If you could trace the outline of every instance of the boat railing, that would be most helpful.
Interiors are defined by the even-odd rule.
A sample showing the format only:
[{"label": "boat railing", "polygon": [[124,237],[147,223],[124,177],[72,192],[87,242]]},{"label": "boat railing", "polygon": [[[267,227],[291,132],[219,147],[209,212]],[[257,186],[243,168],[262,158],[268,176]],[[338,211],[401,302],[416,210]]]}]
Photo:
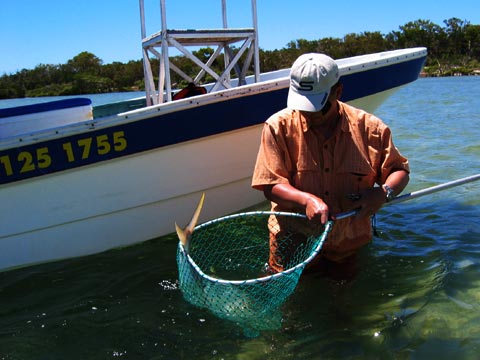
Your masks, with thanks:
[{"label": "boat railing", "polygon": [[[242,85],[246,83],[246,77],[253,64],[253,70],[255,81],[259,81],[260,77],[257,23],[256,0],[251,0],[252,18],[252,27],[242,28],[228,28],[226,0],[221,0],[222,7],[223,29],[178,30],[167,28],[165,0],[160,0],[161,30],[151,35],[146,35],[144,0],[139,0],[140,6],[142,44],[147,105],[155,105],[172,100],[174,89],[172,88],[171,73],[172,70],[188,83],[199,85],[206,74],[210,75],[215,81],[209,91],[213,92],[218,90],[231,88],[233,84]],[[169,48],[174,48],[195,64],[200,70],[195,74],[188,74],[174,64],[169,56]],[[197,48],[201,46],[206,46],[215,49],[205,63],[195,55],[191,47]],[[223,54],[224,66],[223,70],[219,73],[212,68],[212,63]],[[159,59],[158,82],[155,85],[152,57]],[[236,82],[231,81],[231,72],[235,72]]]}]

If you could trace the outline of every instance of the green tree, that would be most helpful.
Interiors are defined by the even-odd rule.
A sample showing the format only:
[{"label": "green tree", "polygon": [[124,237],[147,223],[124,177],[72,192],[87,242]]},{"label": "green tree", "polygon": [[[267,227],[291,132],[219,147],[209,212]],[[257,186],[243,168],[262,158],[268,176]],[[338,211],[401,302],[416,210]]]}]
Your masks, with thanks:
[{"label": "green tree", "polygon": [[73,94],[85,94],[102,93],[114,91],[113,80],[109,79],[109,78],[97,76],[86,73],[80,73],[75,76],[73,83],[72,90]]},{"label": "green tree", "polygon": [[467,49],[467,55],[472,58],[476,58],[480,62],[480,25],[469,25],[465,29],[465,37]]},{"label": "green tree", "polygon": [[444,21],[446,28],[445,30],[448,35],[449,42],[449,46],[448,48],[451,56],[456,56],[463,55],[467,53],[467,47],[466,34],[465,30],[469,23],[461,20],[457,18],[452,18]]},{"label": "green tree", "polygon": [[93,54],[89,52],[84,51],[79,54],[72,59],[67,62],[66,66],[69,71],[75,74],[82,73],[97,75],[100,73],[103,61]]}]

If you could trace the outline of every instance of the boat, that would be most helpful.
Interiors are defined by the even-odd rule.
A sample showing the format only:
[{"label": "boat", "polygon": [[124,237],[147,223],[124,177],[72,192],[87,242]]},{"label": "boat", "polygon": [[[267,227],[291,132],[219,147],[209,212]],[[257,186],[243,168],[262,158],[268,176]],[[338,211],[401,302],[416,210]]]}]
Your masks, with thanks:
[{"label": "boat", "polygon": [[91,99],[85,98],[73,98],[36,104],[13,107],[13,108],[0,109],[0,138],[6,138],[20,134],[37,131],[43,129],[55,127],[93,119],[93,111]]},{"label": "boat", "polygon": [[[49,108],[28,113],[28,125],[39,122],[32,128],[18,125],[12,119],[15,109],[1,115],[0,152],[0,271],[58,260],[88,255],[141,242],[175,232],[174,223],[186,224],[201,194],[206,192],[206,203],[200,218],[202,222],[251,207],[264,201],[262,193],[251,189],[250,183],[264,121],[273,113],[285,107],[289,84],[289,68],[262,74],[258,69],[258,36],[256,30],[256,3],[252,0],[253,26],[246,29],[192,30],[178,31],[166,29],[164,0],[159,0],[162,11],[162,31],[149,36],[145,33],[143,0],[140,0],[142,38],[146,83],[146,97],[93,107],[90,118],[72,118],[55,122],[41,112],[59,110]],[[353,57],[337,60],[345,88],[342,100],[371,112],[399,88],[417,79],[427,56],[426,48],[411,48]],[[200,86],[205,89],[199,95],[175,97],[177,93],[170,82],[169,71],[181,71],[168,61],[168,47],[173,45],[191,58],[186,46],[199,45],[214,46],[223,49],[226,61],[224,74],[215,74],[215,83]],[[247,59],[256,69],[248,75],[229,45],[239,40],[246,46],[243,59]],[[153,79],[150,58],[152,54],[160,56],[161,74],[157,90]],[[76,100],[71,109],[86,106],[85,100]],[[232,69],[238,69],[238,77],[228,77]],[[192,83],[198,84],[198,78],[187,76]],[[201,73],[212,73],[211,69],[200,69]]]}]

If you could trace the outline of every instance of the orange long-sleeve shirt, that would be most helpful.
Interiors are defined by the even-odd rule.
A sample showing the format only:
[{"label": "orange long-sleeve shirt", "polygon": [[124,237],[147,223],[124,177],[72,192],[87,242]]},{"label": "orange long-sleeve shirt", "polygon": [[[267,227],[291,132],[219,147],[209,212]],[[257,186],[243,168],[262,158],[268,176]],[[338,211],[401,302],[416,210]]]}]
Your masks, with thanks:
[{"label": "orange long-sleeve shirt", "polygon": [[[264,185],[287,183],[302,191],[311,193],[323,199],[329,207],[332,214],[351,210],[347,205],[346,196],[372,187],[376,184],[383,184],[393,170],[409,170],[408,160],[402,156],[393,143],[390,129],[377,117],[339,101],[339,124],[330,138],[325,139],[321,133],[310,127],[305,117],[299,111],[285,109],[271,116],[265,123],[252,181],[252,188],[263,190]],[[339,260],[350,255],[372,239],[370,219],[347,218],[336,222],[333,229],[323,247],[322,255],[331,260]],[[279,205],[272,201],[272,211],[287,211]],[[300,213],[305,210],[297,209]]]}]

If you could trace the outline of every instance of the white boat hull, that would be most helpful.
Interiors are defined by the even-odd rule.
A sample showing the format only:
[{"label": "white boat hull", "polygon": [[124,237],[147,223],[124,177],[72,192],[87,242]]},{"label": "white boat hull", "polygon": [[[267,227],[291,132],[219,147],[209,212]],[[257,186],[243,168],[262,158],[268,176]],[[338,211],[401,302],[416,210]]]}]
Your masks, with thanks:
[{"label": "white boat hull", "polygon": [[[202,222],[247,208],[263,202],[264,198],[261,192],[251,189],[250,184],[265,116],[248,125],[162,146],[139,150],[107,160],[96,160],[84,165],[73,164],[71,168],[54,169],[59,155],[78,158],[82,153],[68,153],[64,144],[74,145],[87,134],[93,139],[103,136],[101,132],[120,121],[127,125],[117,125],[114,134],[123,126],[126,134],[135,134],[133,127],[127,128],[141,119],[146,122],[141,129],[150,126],[149,116],[156,115],[151,121],[157,126],[165,119],[157,114],[160,109],[175,114],[175,102],[143,110],[135,111],[89,124],[78,125],[89,129],[78,138],[78,129],[67,127],[42,134],[37,133],[21,137],[21,141],[29,146],[26,151],[35,154],[39,146],[51,150],[51,173],[46,173],[47,168],[23,178],[20,170],[11,169],[11,178],[0,186],[0,270],[97,253],[105,250],[137,243],[174,232],[174,222],[182,226],[188,222],[202,193],[206,192],[206,201],[200,218]],[[391,88],[363,97],[350,100],[355,105],[371,112],[396,89]],[[14,139],[3,140],[4,154],[0,146],[0,159],[14,161]],[[57,154],[52,150],[61,143],[66,153]],[[198,98],[210,102],[218,95],[213,94]],[[142,140],[129,135],[129,145]],[[214,125],[229,121],[227,114]],[[181,127],[171,131],[177,135],[183,131]],[[177,103],[195,106],[183,99]],[[232,98],[243,98],[241,92]],[[111,146],[116,144],[114,136]]]},{"label": "white boat hull", "polygon": [[[185,225],[192,214],[185,209],[193,209],[202,192],[206,192],[207,202],[200,220],[210,219],[262,202],[263,194],[249,189],[255,156],[258,148],[261,125],[249,128],[215,136],[207,140],[197,140],[108,162],[25,181],[2,189],[2,206],[11,210],[2,216],[2,226],[0,230],[0,265],[9,267],[95,253],[112,248],[135,243],[173,232],[175,221]],[[18,214],[24,214],[20,224]],[[232,199],[233,194],[241,195]]]}]

